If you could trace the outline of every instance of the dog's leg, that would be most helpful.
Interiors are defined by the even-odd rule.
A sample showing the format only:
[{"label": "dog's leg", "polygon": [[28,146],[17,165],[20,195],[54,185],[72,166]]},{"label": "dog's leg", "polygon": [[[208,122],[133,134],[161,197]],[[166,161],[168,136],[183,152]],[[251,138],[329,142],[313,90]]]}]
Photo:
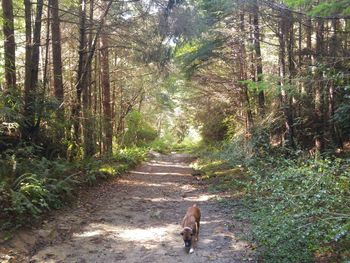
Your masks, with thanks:
[{"label": "dog's leg", "polygon": [[199,239],[199,233],[200,223],[198,222],[196,222],[197,227],[196,236],[196,241],[200,240]]},{"label": "dog's leg", "polygon": [[196,244],[196,232],[195,234],[192,238],[191,247],[189,251],[190,255],[191,254],[193,253],[195,248],[197,247]]}]

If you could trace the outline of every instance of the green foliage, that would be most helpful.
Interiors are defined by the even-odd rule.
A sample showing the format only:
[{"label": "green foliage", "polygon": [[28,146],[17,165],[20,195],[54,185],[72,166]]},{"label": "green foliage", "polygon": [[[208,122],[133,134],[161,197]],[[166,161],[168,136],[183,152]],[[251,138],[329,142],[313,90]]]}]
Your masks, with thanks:
[{"label": "green foliage", "polygon": [[333,118],[333,121],[338,125],[345,131],[349,131],[350,129],[350,86],[346,86],[348,87],[345,87],[345,92],[346,90],[347,94],[345,94],[343,100],[344,100],[343,103],[341,103],[335,111]]},{"label": "green foliage", "polygon": [[128,146],[140,146],[146,143],[148,143],[156,139],[158,135],[155,129],[151,127],[148,123],[144,121],[142,116],[140,112],[133,110],[127,116],[126,122],[127,124],[127,130],[123,138],[123,145]]},{"label": "green foliage", "polygon": [[131,147],[130,148],[126,148],[122,149],[114,156],[113,160],[124,164],[128,165],[128,167],[132,167],[134,166],[145,159],[146,159],[147,153],[148,152],[147,148]]},{"label": "green foliage", "polygon": [[[319,252],[323,249],[331,249],[328,244],[340,244],[349,239],[350,209],[349,197],[350,175],[349,171],[350,159],[290,160],[266,157],[262,159],[257,159],[249,167],[249,172],[254,179],[254,183],[251,187],[251,193],[250,198],[254,198],[252,204],[254,230],[258,240],[264,247],[264,258],[276,262],[283,259],[287,262],[299,262],[310,261],[313,253]],[[299,253],[290,253],[297,250]]]},{"label": "green foliage", "polygon": [[285,0],[284,2],[289,6],[295,8],[304,8],[304,10],[311,10],[307,13],[312,16],[330,17],[331,16],[348,16],[350,13],[350,4],[348,0],[339,0],[321,1],[299,0]]},{"label": "green foliage", "polygon": [[167,134],[166,134],[160,138],[157,139],[149,144],[148,143],[148,148],[149,148],[154,151],[161,153],[166,154],[170,153],[171,151],[182,152],[189,152],[193,153],[194,148],[195,150],[199,142],[189,137],[185,137],[180,143],[171,133]]},{"label": "green foliage", "polygon": [[74,198],[78,186],[89,185],[94,185],[100,181],[120,175],[128,169],[134,166],[146,158],[147,152],[147,148],[129,148],[117,151],[116,154],[108,159],[95,159],[85,160],[78,162],[69,162],[61,159],[49,160],[37,154],[42,147],[32,144],[26,144],[6,151],[1,154],[0,165],[0,210],[4,212],[0,216],[0,221],[2,225],[1,229],[19,227],[24,224],[40,217],[45,211],[52,209],[58,209]]},{"label": "green foliage", "polygon": [[208,112],[203,113],[202,112],[203,116],[199,116],[200,119],[204,119],[206,120],[203,124],[200,131],[202,136],[203,140],[210,142],[215,141],[220,141],[224,139],[227,133],[228,128],[225,122],[226,117],[224,113],[220,107],[218,106],[213,109],[210,110],[210,114],[206,113]]},{"label": "green foliage", "polygon": [[202,39],[200,46],[197,41],[192,44],[185,44],[183,47],[181,46],[178,47],[175,57],[180,61],[182,61],[182,66],[186,74],[189,78],[193,73],[199,69],[204,65],[205,65],[209,58],[214,58],[220,55],[215,51],[223,45],[223,41],[218,35],[215,39],[209,40]]},{"label": "green foliage", "polygon": [[241,216],[249,219],[253,226],[252,230],[254,241],[258,243],[258,251],[263,261],[270,262],[313,262],[315,255],[331,255],[339,258],[349,256],[350,228],[350,158],[343,159],[332,157],[317,159],[307,158],[300,152],[296,152],[293,158],[287,158],[283,152],[276,152],[263,146],[261,151],[253,151],[259,144],[257,139],[255,144],[245,144],[243,140],[236,140],[203,152],[195,168],[205,172],[204,178],[214,178],[212,190],[229,190],[236,194],[241,193],[245,194],[244,205],[241,211]]}]

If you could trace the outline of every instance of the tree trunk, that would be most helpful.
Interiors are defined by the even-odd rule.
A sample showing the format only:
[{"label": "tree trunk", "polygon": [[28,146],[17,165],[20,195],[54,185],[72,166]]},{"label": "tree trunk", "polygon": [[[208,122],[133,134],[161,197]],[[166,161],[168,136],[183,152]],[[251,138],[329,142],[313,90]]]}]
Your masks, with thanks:
[{"label": "tree trunk", "polygon": [[31,51],[30,66],[27,70],[30,70],[30,76],[28,85],[25,91],[24,114],[24,134],[23,134],[25,138],[32,138],[38,131],[40,122],[35,124],[36,112],[36,96],[38,80],[39,63],[40,53],[41,30],[42,20],[43,0],[38,0],[37,3],[36,17],[35,20],[33,36],[33,43]]},{"label": "tree trunk", "polygon": [[49,76],[48,77],[49,56],[50,33],[50,19],[51,21],[50,15],[51,9],[49,4],[47,7],[47,22],[46,26],[47,26],[46,30],[45,49],[45,55],[42,56],[42,62],[43,66],[42,73],[43,78],[42,83],[42,89],[40,93],[38,93],[37,99],[40,103],[37,114],[36,122],[35,127],[39,127],[43,114],[45,106],[45,99]]},{"label": "tree trunk", "polygon": [[[256,72],[255,81],[258,82],[258,83],[262,81],[263,68],[262,61],[261,50],[260,39],[260,35],[259,14],[259,8],[258,1],[254,0],[253,5],[253,42],[255,54]],[[263,90],[259,90],[258,96],[259,112],[260,116],[264,118],[265,112],[265,99],[264,92]]]},{"label": "tree trunk", "polygon": [[[335,111],[335,84],[333,79],[330,83],[328,91],[328,115],[329,121],[328,119],[330,134],[331,132],[331,137],[334,143],[338,147],[343,148],[343,141],[340,135],[339,130],[333,119]],[[341,55],[339,52],[341,49],[341,45],[338,38],[337,32],[339,27],[340,27],[340,23],[339,19],[334,18],[332,21],[332,27],[333,35],[330,42],[330,48],[328,57],[332,58],[330,62],[333,67],[335,73],[339,70],[338,60]]]},{"label": "tree trunk", "polygon": [[62,74],[61,41],[60,21],[59,14],[59,7],[58,0],[49,0],[49,4],[51,7],[51,11],[52,21],[51,25],[52,39],[52,54],[53,72],[54,94],[59,106],[57,110],[56,117],[57,115],[57,120],[61,125],[57,129],[57,139],[59,140],[64,137],[64,129],[63,124],[65,120],[64,115],[64,104],[63,106],[64,98],[63,76]]},{"label": "tree trunk", "polygon": [[[244,102],[245,100],[246,120],[246,132],[248,136],[250,136],[252,131],[253,125],[253,117],[251,109],[250,101],[247,84],[243,83],[245,84],[240,84],[241,86]],[[240,45],[239,43],[240,49],[239,56],[238,61],[239,59],[239,79],[241,82],[247,80],[247,71],[245,63],[246,59],[246,53],[244,40],[242,39]],[[245,25],[244,14],[243,12],[240,16],[240,30],[242,35],[246,34],[245,33]]]},{"label": "tree trunk", "polygon": [[31,4],[30,0],[24,0],[25,12],[25,33],[26,37],[25,54],[25,71],[24,92],[24,99],[25,103],[29,101],[30,99],[30,87],[31,71],[32,63],[31,59],[32,49],[32,33],[31,12]]},{"label": "tree trunk", "polygon": [[315,74],[315,97],[314,122],[315,130],[314,134],[315,138],[315,147],[317,152],[323,152],[325,146],[324,143],[324,92],[322,80],[323,76],[322,75],[323,57],[324,45],[323,33],[324,29],[324,22],[319,18],[317,22],[316,35],[316,56],[317,68]]},{"label": "tree trunk", "polygon": [[83,86],[86,84],[85,79],[83,72],[86,59],[86,0],[81,0],[80,3],[81,9],[80,9],[79,36],[79,55],[77,75],[76,90],[76,99],[72,111],[72,118],[74,134],[73,137],[76,144],[80,143],[80,124],[81,102],[81,97]]},{"label": "tree trunk", "polygon": [[16,43],[15,45],[14,26],[13,5],[12,0],[2,0],[3,22],[4,44],[5,75],[6,87],[6,93],[12,93],[11,90],[16,88],[16,72],[15,53]]},{"label": "tree trunk", "polygon": [[[86,70],[87,71],[86,78],[86,87],[83,89],[82,94],[83,118],[83,126],[84,148],[84,157],[91,157],[95,153],[94,140],[93,131],[94,133],[94,120],[92,115],[91,100],[91,84],[92,76],[91,63],[88,63]],[[90,0],[89,14],[88,49],[89,50],[93,49],[92,48],[93,34],[92,36],[93,21],[94,1]]]},{"label": "tree trunk", "polygon": [[103,153],[108,155],[112,154],[112,138],[113,132],[112,121],[111,102],[110,89],[109,66],[109,46],[108,35],[102,33],[101,38],[101,79],[102,89],[103,97],[102,95],[103,115]]},{"label": "tree trunk", "polygon": [[100,23],[91,45],[91,49],[89,51],[87,56],[86,52],[86,0],[81,0],[80,31],[79,57],[77,78],[76,89],[77,96],[75,104],[72,111],[72,115],[74,132],[74,139],[77,144],[80,142],[80,126],[81,104],[81,98],[82,92],[87,82],[87,73],[96,50],[96,46],[102,29],[103,28],[105,19],[111,6],[112,2],[111,0],[105,3],[105,9],[99,19],[99,23]]},{"label": "tree trunk", "polygon": [[289,21],[291,18],[291,14],[289,13],[282,12],[281,23],[280,21],[279,42],[280,49],[279,52],[279,64],[280,74],[281,96],[281,105],[285,119],[285,137],[286,145],[295,148],[294,135],[293,120],[292,107],[291,103],[292,103],[291,99],[288,94],[286,87],[286,76],[287,78],[286,69],[286,60],[285,62],[286,54],[286,47],[287,37],[290,32],[290,28],[292,25],[291,21]]}]

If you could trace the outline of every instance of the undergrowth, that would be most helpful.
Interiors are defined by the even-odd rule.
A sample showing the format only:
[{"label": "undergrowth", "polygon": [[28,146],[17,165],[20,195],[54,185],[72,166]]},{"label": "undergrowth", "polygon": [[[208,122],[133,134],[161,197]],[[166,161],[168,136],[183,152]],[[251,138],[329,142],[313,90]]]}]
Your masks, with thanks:
[{"label": "undergrowth", "polygon": [[146,158],[148,149],[144,148],[131,148],[119,150],[112,156],[108,158],[93,158],[81,161],[69,162],[63,159],[49,160],[37,154],[38,150],[36,145],[27,144],[19,146],[1,153],[0,164],[0,220],[1,226],[0,230],[12,230],[20,227],[25,224],[31,223],[40,218],[42,214],[49,210],[60,208],[73,199],[79,187],[85,185],[90,186],[95,184],[102,180],[117,176]]},{"label": "undergrowth", "polygon": [[257,153],[252,151],[253,147],[244,146],[242,141],[236,141],[202,151],[194,168],[202,171],[204,178],[212,179],[212,191],[230,191],[240,198],[244,205],[240,207],[240,217],[249,220],[252,225],[253,242],[258,243],[258,253],[263,262],[313,262],[317,261],[332,262],[345,262],[350,259],[350,159],[331,156],[317,157],[307,157],[301,152],[288,153],[274,149],[268,150],[261,150]]}]

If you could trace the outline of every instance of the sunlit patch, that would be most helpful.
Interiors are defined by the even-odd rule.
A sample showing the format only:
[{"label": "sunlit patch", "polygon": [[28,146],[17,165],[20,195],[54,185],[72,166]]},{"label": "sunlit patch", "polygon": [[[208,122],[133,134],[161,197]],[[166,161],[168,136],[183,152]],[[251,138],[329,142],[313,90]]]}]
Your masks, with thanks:
[{"label": "sunlit patch", "polygon": [[112,175],[116,173],[116,169],[114,167],[110,166],[107,165],[107,166],[102,167],[98,170],[101,172],[106,173]]},{"label": "sunlit patch", "polygon": [[178,168],[185,168],[190,169],[188,165],[175,164],[161,163],[149,163],[146,165],[150,166],[161,167]]},{"label": "sunlit patch", "polygon": [[180,198],[166,198],[163,197],[159,198],[154,198],[146,199],[152,202],[166,202],[164,201],[169,202],[180,202],[184,199]]},{"label": "sunlit patch", "polygon": [[224,221],[222,220],[215,220],[207,221],[201,220],[200,224],[202,225],[209,224],[214,224],[215,225],[220,224]]},{"label": "sunlit patch", "polygon": [[187,173],[188,174],[184,173],[179,173],[165,172],[159,173],[161,172],[151,172],[135,171],[131,171],[128,173],[133,174],[150,175],[169,175],[184,176],[188,176],[191,174]]},{"label": "sunlit patch", "polygon": [[176,186],[179,184],[166,182],[162,183],[148,183],[144,181],[135,181],[137,180],[132,181],[128,180],[120,179],[119,182],[124,184],[133,185],[149,186],[160,187],[167,187],[171,185],[172,186]]},{"label": "sunlit patch", "polygon": [[182,190],[189,191],[193,191],[197,189],[191,185],[187,184],[183,185],[180,187]]},{"label": "sunlit patch", "polygon": [[204,194],[202,195],[201,195],[197,197],[186,197],[185,199],[187,200],[201,202],[210,200],[216,197],[216,195],[208,195]]},{"label": "sunlit patch", "polygon": [[72,236],[74,237],[78,237],[80,238],[87,237],[91,237],[99,235],[101,235],[105,232],[104,231],[98,230],[93,230],[91,231],[87,231],[80,233],[76,233]]},{"label": "sunlit patch", "polygon": [[210,244],[215,241],[215,240],[207,238],[201,238],[200,242],[203,244],[209,245]]},{"label": "sunlit patch", "polygon": [[108,224],[91,224],[87,227],[89,227],[90,231],[85,231],[81,233],[77,233],[73,235],[73,237],[80,238],[92,237],[97,236],[109,236],[109,238],[118,239],[122,239],[126,241],[143,241],[141,242],[149,241],[153,241],[160,242],[167,239],[171,238],[168,234],[175,233],[178,228],[177,224],[170,224],[166,226],[152,227],[144,229],[140,228],[127,229],[125,227]]},{"label": "sunlit patch", "polygon": [[166,234],[167,227],[156,227],[156,228],[140,229],[129,229],[121,230],[119,231],[118,236],[126,240],[133,241],[143,241],[158,240],[162,240]]}]

